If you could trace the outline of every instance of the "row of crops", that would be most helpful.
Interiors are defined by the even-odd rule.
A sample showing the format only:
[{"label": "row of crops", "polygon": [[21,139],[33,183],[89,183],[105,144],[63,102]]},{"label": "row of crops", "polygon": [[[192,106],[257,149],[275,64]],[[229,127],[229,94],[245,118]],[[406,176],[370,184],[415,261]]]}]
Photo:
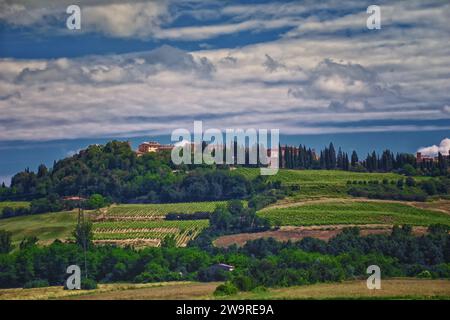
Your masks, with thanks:
[{"label": "row of crops", "polygon": [[443,224],[450,225],[450,219],[449,215],[445,213],[417,208],[403,203],[352,201],[335,201],[331,200],[328,202],[312,203],[289,207],[268,209],[260,212],[260,215],[268,219],[273,225],[292,226],[319,225],[352,224],[395,224],[400,225],[405,224],[423,226],[427,226],[433,224]]},{"label": "row of crops", "polygon": [[[268,177],[271,180],[277,180],[287,185],[293,184],[308,185],[324,184],[331,185],[345,185],[347,181],[360,180],[375,180],[382,181],[383,179],[396,180],[403,177],[402,176],[394,173],[367,173],[338,170],[300,170],[280,169],[276,175]],[[254,179],[260,174],[259,169],[251,168],[238,168],[234,173],[242,175],[249,179]]]},{"label": "row of crops", "polygon": [[204,228],[208,226],[209,222],[208,220],[186,220],[182,221],[170,220],[153,220],[149,221],[103,221],[94,223],[94,231],[99,231],[103,229],[109,229],[107,230],[118,229],[124,229],[128,228],[135,229],[143,229],[166,228],[189,229],[195,227],[200,228]]},{"label": "row of crops", "polygon": [[198,212],[213,212],[218,205],[224,204],[224,202],[194,202],[192,203],[160,204],[142,204],[118,205],[110,207],[93,225],[94,239],[97,243],[114,243],[119,245],[140,244],[144,246],[156,246],[160,245],[163,239],[170,235],[174,236],[178,246],[185,246],[190,240],[195,238],[203,229],[207,228],[209,224],[209,220],[164,220],[164,216],[170,213],[181,213],[188,214]]},{"label": "row of crops", "polygon": [[213,212],[218,205],[225,204],[225,202],[221,201],[215,202],[203,202],[181,203],[157,204],[131,204],[114,206],[108,209],[108,216],[147,216],[145,217],[154,216],[161,217],[173,212],[178,213],[186,213],[186,214],[198,212]]}]

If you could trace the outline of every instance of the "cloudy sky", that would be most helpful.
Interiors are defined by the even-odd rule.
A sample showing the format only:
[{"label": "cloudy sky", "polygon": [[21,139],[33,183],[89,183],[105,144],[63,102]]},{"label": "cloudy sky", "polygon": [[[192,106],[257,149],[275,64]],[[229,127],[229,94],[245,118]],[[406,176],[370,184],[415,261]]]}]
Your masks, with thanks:
[{"label": "cloudy sky", "polygon": [[216,0],[142,1],[123,0],[119,1],[75,1],[81,8],[81,30],[67,30],[66,25],[66,8],[74,1],[18,0],[0,0],[0,141],[41,141],[119,136],[126,137],[169,134],[174,128],[192,128],[193,120],[203,120],[205,127],[279,128],[284,135],[356,133],[399,133],[436,132],[436,137],[429,145],[437,144],[450,133],[450,2],[440,0],[378,1],[381,11],[381,30],[368,30],[366,9],[374,1],[222,1]]}]

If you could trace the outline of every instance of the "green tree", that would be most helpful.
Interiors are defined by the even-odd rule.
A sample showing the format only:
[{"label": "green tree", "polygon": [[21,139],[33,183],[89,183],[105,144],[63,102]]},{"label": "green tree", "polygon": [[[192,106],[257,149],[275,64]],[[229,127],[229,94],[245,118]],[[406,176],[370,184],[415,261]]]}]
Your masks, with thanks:
[{"label": "green tree", "polygon": [[106,206],[106,201],[104,197],[100,194],[94,194],[92,195],[91,195],[88,201],[88,204],[89,208],[96,209],[98,209]]},{"label": "green tree", "polygon": [[29,247],[36,245],[37,241],[38,243],[38,238],[35,236],[28,236],[30,237],[25,237],[21,242],[19,247],[21,251]]},{"label": "green tree", "polygon": [[358,161],[359,161],[358,156],[355,150],[352,152],[351,159],[351,166],[354,167],[357,165]]},{"label": "green tree", "polygon": [[169,235],[165,236],[161,244],[161,247],[168,248],[172,248],[176,247],[176,239],[174,234]]},{"label": "green tree", "polygon": [[73,233],[73,235],[75,238],[76,243],[81,247],[86,249],[90,247],[92,243],[93,238],[92,223],[89,221],[79,221]]},{"label": "green tree", "polygon": [[233,214],[239,214],[243,209],[243,205],[242,201],[238,200],[232,200],[227,203],[227,209]]},{"label": "green tree", "polygon": [[416,183],[414,179],[414,178],[409,176],[409,177],[406,178],[406,185],[409,187],[413,187],[417,184]]},{"label": "green tree", "polygon": [[0,254],[2,254],[9,253],[12,249],[13,248],[12,246],[11,233],[7,231],[1,230],[0,231]]},{"label": "green tree", "polygon": [[435,183],[431,180],[427,180],[429,181],[424,181],[421,186],[424,191],[429,195],[431,196],[436,194],[436,192],[437,192]]},{"label": "green tree", "polygon": [[417,174],[416,169],[410,164],[405,164],[402,169],[405,175],[409,176],[413,176]]}]

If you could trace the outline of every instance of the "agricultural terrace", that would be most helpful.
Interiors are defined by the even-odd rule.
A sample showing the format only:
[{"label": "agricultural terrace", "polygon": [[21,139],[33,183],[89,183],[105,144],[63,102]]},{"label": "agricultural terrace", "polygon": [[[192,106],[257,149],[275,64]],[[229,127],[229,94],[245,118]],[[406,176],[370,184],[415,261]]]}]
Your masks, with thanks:
[{"label": "agricultural terrace", "polygon": [[156,204],[127,204],[110,206],[107,211],[107,217],[133,217],[137,218],[142,217],[150,218],[151,217],[157,219],[162,218],[169,213],[181,213],[188,214],[198,212],[213,212],[218,205],[225,204],[225,201],[218,201],[216,202],[202,202],[180,203]]},{"label": "agricultural terrace", "polygon": [[330,199],[322,201],[312,201],[284,206],[269,208],[261,210],[258,214],[263,217],[268,218],[272,225],[289,226],[325,225],[342,224],[387,224],[391,225],[396,224],[407,224],[419,226],[426,226],[433,224],[440,223],[450,225],[450,217],[447,213],[436,211],[423,209],[404,203],[398,203],[391,201],[366,201],[350,199]]},{"label": "agricultural terrace", "polygon": [[[351,197],[347,193],[347,181],[364,181],[377,180],[381,182],[383,179],[394,180],[396,181],[401,178],[405,178],[404,176],[393,173],[365,173],[336,170],[300,170],[280,169],[276,175],[268,176],[269,181],[279,181],[284,185],[299,185],[301,190],[289,198],[292,200],[297,200],[314,199],[326,197],[341,198],[347,198]],[[243,175],[250,179],[256,178],[260,173],[259,169],[251,168],[239,168],[233,172]]]},{"label": "agricultural terrace", "polygon": [[171,235],[174,237],[178,246],[185,246],[188,242],[196,237],[203,229],[207,228],[209,224],[209,220],[197,220],[171,221],[163,219],[169,213],[176,213],[191,214],[197,212],[213,212],[217,206],[226,202],[202,202],[182,203],[160,204],[133,204],[115,205],[109,208],[95,219],[93,224],[94,240],[97,244],[110,244],[144,246],[159,246],[165,237]]},{"label": "agricultural terrace", "polygon": [[[293,185],[297,184],[304,185],[310,184],[314,185],[321,184],[342,185],[346,185],[347,181],[360,180],[377,180],[382,181],[383,179],[394,180],[405,177],[401,175],[393,173],[365,173],[337,170],[300,170],[280,169],[276,175],[268,176],[271,181],[280,181],[286,185]],[[238,168],[235,172],[241,174],[250,179],[255,178],[261,173],[258,168]]]}]

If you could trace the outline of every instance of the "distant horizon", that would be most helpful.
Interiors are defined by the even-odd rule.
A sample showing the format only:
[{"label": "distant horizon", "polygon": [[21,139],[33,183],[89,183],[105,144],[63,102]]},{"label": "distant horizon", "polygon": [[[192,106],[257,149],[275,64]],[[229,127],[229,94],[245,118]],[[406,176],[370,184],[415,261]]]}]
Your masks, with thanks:
[{"label": "distant horizon", "polygon": [[[28,167],[31,171],[36,171],[38,165],[42,163],[49,167],[53,166],[53,161],[57,161],[72,155],[92,144],[104,144],[110,140],[130,141],[133,149],[136,150],[139,144],[145,141],[156,141],[164,144],[171,143],[170,135],[145,135],[136,137],[119,137],[72,139],[41,141],[0,141],[0,182],[9,183],[12,176]],[[421,148],[437,145],[444,139],[450,137],[450,132],[445,131],[401,132],[378,132],[344,133],[309,135],[280,135],[280,144],[302,145],[319,150],[327,146],[331,141],[337,150],[340,146],[344,152],[350,153],[355,149],[360,157],[364,157],[370,152],[375,151],[379,153],[386,149],[390,150],[395,153],[414,153]]]}]

